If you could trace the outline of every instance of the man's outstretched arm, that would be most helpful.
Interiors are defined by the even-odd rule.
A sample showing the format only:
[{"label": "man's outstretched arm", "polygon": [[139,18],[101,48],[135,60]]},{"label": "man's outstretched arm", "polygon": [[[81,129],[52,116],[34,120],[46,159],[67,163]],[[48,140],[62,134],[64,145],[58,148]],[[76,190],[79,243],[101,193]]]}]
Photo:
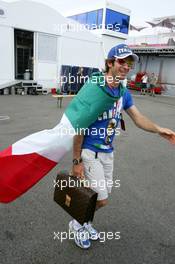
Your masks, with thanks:
[{"label": "man's outstretched arm", "polygon": [[131,118],[134,122],[136,126],[146,131],[159,134],[162,138],[163,137],[168,140],[172,143],[175,144],[175,132],[167,128],[164,128],[159,126],[147,118],[146,116],[142,115],[136,107],[137,106],[131,106],[130,108],[126,110],[126,111]]}]

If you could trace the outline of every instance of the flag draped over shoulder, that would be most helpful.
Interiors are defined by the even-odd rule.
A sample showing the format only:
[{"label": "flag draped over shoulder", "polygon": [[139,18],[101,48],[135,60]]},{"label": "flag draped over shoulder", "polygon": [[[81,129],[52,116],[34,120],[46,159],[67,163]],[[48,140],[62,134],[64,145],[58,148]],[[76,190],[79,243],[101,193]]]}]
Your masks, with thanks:
[{"label": "flag draped over shoulder", "polygon": [[[104,76],[100,73],[94,73],[91,78],[82,88],[75,98],[71,102],[65,112],[59,124],[52,129],[49,129],[38,132],[28,136],[18,141],[6,149],[0,152],[0,202],[7,203],[12,201],[24,193],[29,189],[48,173],[63,157],[72,147],[74,135],[82,128],[86,128],[96,120],[98,116],[111,107],[113,104],[119,97],[113,97],[105,91]],[[121,91],[120,95],[121,97],[126,89],[121,86]]]}]

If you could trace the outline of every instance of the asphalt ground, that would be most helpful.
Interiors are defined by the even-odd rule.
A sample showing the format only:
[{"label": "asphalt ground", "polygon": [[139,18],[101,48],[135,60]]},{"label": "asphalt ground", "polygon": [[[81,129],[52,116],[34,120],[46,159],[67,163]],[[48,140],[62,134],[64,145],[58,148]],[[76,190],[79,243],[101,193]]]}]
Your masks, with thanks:
[{"label": "asphalt ground", "polygon": [[[54,233],[65,236],[68,231],[68,222],[72,219],[66,212],[53,201],[54,181],[57,171],[61,169],[70,169],[72,157],[71,152],[43,179],[23,196],[10,204],[0,204],[0,264],[80,264],[98,263],[135,264],[175,264],[175,147],[157,135],[145,132],[136,127],[125,113],[126,131],[122,133],[115,142],[115,162],[114,179],[120,179],[121,188],[113,188],[108,205],[95,214],[94,224],[101,233],[101,241],[94,241],[88,250],[82,250],[75,245],[73,240],[67,239],[61,242],[56,236],[54,240]],[[10,116],[9,120],[0,121],[0,151],[25,136],[38,131],[55,126],[59,121],[70,99],[64,99],[62,109],[57,108],[55,99],[49,95],[29,96],[0,96],[0,116]],[[154,97],[134,95],[135,104],[144,114],[162,126],[175,130],[175,98],[159,96]],[[120,239],[116,239],[115,232],[120,232]]]}]

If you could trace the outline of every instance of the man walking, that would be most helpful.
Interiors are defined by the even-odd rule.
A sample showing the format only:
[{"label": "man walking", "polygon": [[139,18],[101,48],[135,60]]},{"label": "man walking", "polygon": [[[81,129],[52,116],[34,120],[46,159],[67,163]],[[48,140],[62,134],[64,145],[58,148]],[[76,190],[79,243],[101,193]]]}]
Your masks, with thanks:
[{"label": "man walking", "polygon": [[[74,175],[80,178],[84,178],[89,181],[90,187],[98,193],[96,209],[103,207],[107,204],[108,196],[111,191],[112,186],[111,185],[113,174],[113,148],[112,144],[117,130],[122,126],[124,122],[122,119],[122,110],[125,110],[137,127],[149,132],[157,133],[161,136],[171,140],[172,135],[175,135],[174,132],[169,129],[161,127],[149,120],[148,118],[141,114],[134,104],[131,94],[124,86],[125,80],[127,75],[134,65],[138,60],[138,58],[127,45],[121,44],[112,48],[109,52],[105,63],[106,67],[104,76],[106,85],[106,91],[109,95],[117,97],[118,99],[114,104],[112,108],[108,109],[101,115],[97,119],[93,124],[91,124],[84,134],[76,135],[74,138],[73,151],[73,166],[72,171]],[[74,218],[69,224],[69,229],[75,233],[75,243],[80,247],[85,249],[89,248],[91,244],[90,240],[98,240],[98,233],[91,223],[85,223],[82,227]]]}]

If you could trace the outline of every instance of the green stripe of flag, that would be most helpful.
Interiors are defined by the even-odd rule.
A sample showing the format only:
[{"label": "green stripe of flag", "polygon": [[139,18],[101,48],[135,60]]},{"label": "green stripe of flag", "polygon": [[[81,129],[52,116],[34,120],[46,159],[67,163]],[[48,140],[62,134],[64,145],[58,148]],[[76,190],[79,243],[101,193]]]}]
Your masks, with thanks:
[{"label": "green stripe of flag", "polygon": [[109,94],[107,93],[106,88],[104,81],[104,75],[101,73],[97,73],[93,74],[90,80],[86,82],[74,99],[71,102],[65,112],[65,113],[75,130],[81,128],[86,128],[94,122],[98,117],[101,114],[105,111],[111,108],[116,100],[118,100],[124,93],[126,89],[126,88],[121,85],[120,90],[120,96],[118,97],[113,97]]}]

